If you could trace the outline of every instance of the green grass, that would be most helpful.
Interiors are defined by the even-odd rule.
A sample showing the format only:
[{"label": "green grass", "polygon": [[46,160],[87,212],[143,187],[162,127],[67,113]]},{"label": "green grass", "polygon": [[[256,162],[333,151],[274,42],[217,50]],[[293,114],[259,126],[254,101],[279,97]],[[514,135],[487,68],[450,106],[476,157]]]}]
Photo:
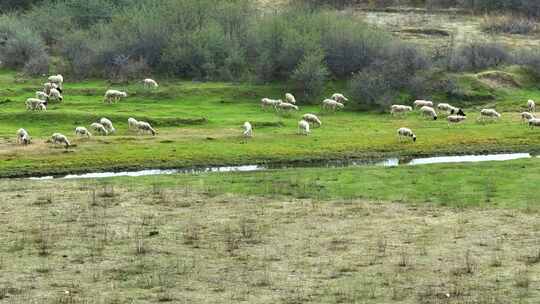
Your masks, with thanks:
[{"label": "green grass", "polygon": [[[519,121],[518,112],[524,109],[525,101],[530,98],[540,100],[540,91],[529,85],[519,89],[489,89],[471,75],[457,76],[465,89],[481,95],[487,90],[496,99],[478,100],[471,104],[455,100],[456,104],[468,105],[469,118],[465,124],[449,128],[445,120],[429,121],[414,113],[404,118],[394,118],[386,114],[353,111],[350,105],[348,110],[334,114],[322,113],[317,105],[302,106],[300,111],[284,117],[277,115],[272,111],[262,111],[259,106],[260,97],[278,98],[287,91],[280,84],[262,85],[220,83],[198,83],[183,81],[163,80],[157,91],[145,91],[137,84],[113,87],[128,90],[130,96],[119,104],[109,105],[102,102],[103,92],[110,87],[106,82],[97,80],[75,83],[66,80],[64,103],[51,105],[46,113],[26,112],[23,102],[41,87],[42,79],[18,79],[13,72],[3,70],[0,74],[0,160],[0,177],[15,176],[156,167],[179,167],[200,165],[303,161],[350,157],[371,157],[469,153],[509,151],[540,150],[540,133],[528,129]],[[75,126],[88,126],[101,117],[111,118],[118,131],[114,136],[77,139],[74,135]],[[307,111],[319,114],[323,122],[322,128],[314,129],[311,136],[297,136],[297,122]],[[159,130],[159,136],[139,136],[127,130],[127,117],[151,121]],[[476,123],[476,113],[483,103],[506,112],[499,123]],[[74,147],[68,150],[45,143],[53,132],[62,132],[72,140]],[[403,126],[410,127],[417,133],[418,143],[399,144],[396,138],[396,129]],[[35,143],[27,147],[16,147],[14,134],[21,126],[29,131]],[[254,123],[255,137],[247,142],[241,136],[241,126],[246,119]],[[338,89],[341,84],[330,84],[326,94]]]}]

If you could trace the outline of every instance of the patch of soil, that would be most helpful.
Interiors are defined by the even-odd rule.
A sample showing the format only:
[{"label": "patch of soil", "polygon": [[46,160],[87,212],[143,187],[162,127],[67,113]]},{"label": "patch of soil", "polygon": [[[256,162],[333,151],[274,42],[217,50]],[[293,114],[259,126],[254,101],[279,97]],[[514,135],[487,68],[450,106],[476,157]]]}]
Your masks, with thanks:
[{"label": "patch of soil", "polygon": [[487,72],[480,73],[476,75],[479,80],[485,84],[492,88],[518,88],[522,86],[514,78],[511,74],[499,71],[491,71]]}]

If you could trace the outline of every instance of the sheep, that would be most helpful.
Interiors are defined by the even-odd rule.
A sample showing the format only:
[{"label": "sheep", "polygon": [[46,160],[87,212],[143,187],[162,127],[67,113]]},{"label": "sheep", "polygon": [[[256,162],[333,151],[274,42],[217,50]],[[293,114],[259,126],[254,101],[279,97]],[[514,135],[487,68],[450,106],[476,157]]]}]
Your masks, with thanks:
[{"label": "sheep", "polygon": [[448,123],[449,128],[450,126],[450,124],[456,124],[460,123],[466,119],[466,117],[465,116],[455,115],[451,115],[447,117]]},{"label": "sheep", "polygon": [[456,115],[465,117],[466,115],[462,109],[460,108],[458,108],[452,107],[450,111],[451,116],[452,115]]},{"label": "sheep", "polygon": [[249,123],[251,122],[245,122],[243,125],[244,130],[243,135],[245,137],[253,137],[253,129],[251,124]]},{"label": "sheep", "polygon": [[110,132],[108,133],[115,133],[115,129],[112,123],[109,119],[105,118],[101,118],[99,122],[102,125]]},{"label": "sheep", "polygon": [[36,110],[46,110],[46,108],[44,109],[41,105],[45,106],[44,105],[44,101],[40,99],[34,98],[28,98],[25,103],[26,105],[26,109],[29,110],[35,111]]},{"label": "sheep", "polygon": [[295,105],[290,103],[284,102],[281,103],[276,106],[281,110],[290,111],[294,110],[297,111],[299,110],[298,106]]},{"label": "sheep", "polygon": [[70,143],[66,136],[60,133],[54,133],[51,138],[53,144],[64,144],[66,149],[70,146]]},{"label": "sheep", "polygon": [[298,134],[305,135],[309,135],[310,131],[310,126],[308,121],[304,120],[300,120],[298,123]]},{"label": "sheep", "polygon": [[118,102],[121,98],[126,98],[128,93],[116,90],[107,90],[104,97],[104,102],[110,103],[114,102]]},{"label": "sheep", "polygon": [[42,91],[36,91],[35,96],[36,94],[36,98],[42,100],[42,101],[47,102],[47,101],[49,97],[50,96],[46,93]]},{"label": "sheep", "polygon": [[52,88],[50,91],[48,99],[50,100],[59,101],[63,101],[63,97],[58,89]]},{"label": "sheep", "polygon": [[43,90],[46,94],[50,94],[50,90],[54,88],[55,89],[56,89],[61,93],[62,93],[62,89],[55,83],[47,82],[48,83],[44,83],[43,88],[44,86]]},{"label": "sheep", "polygon": [[490,118],[494,119],[495,120],[499,119],[502,116],[498,112],[493,109],[482,109],[480,113],[480,115],[479,119]]},{"label": "sheep", "polygon": [[338,102],[343,103],[350,101],[342,94],[340,93],[335,93],[331,96],[330,100],[331,99]]},{"label": "sheep", "polygon": [[107,129],[100,123],[92,123],[90,127],[92,129],[100,134],[107,136],[109,133]]},{"label": "sheep", "polygon": [[138,121],[137,124],[137,128],[139,131],[140,132],[151,132],[154,137],[157,133],[158,132],[154,129],[152,127],[148,122],[140,121]]},{"label": "sheep", "polygon": [[137,129],[137,122],[139,122],[135,119],[130,117],[129,119],[128,117],[128,126],[130,130],[135,129]]},{"label": "sheep", "polygon": [[303,115],[303,120],[307,121],[308,123],[312,123],[318,126],[319,128],[322,124],[322,123],[319,118],[315,115],[314,114],[310,114],[308,113]]},{"label": "sheep", "polygon": [[22,128],[17,131],[17,143],[25,145],[30,144],[30,139],[31,141],[29,134],[25,129]]},{"label": "sheep", "polygon": [[75,130],[75,134],[81,136],[91,137],[93,135],[84,127],[77,127]]},{"label": "sheep", "polygon": [[432,118],[433,120],[437,120],[438,117],[436,112],[432,107],[428,106],[422,106],[422,107],[420,110],[423,116],[427,116]]},{"label": "sheep", "polygon": [[58,88],[62,88],[64,80],[62,75],[58,74],[59,75],[55,75],[48,77],[48,81],[51,83],[57,84]]},{"label": "sheep", "polygon": [[158,88],[159,87],[158,83],[155,80],[148,78],[142,81],[145,88],[150,88],[150,87],[154,88]]},{"label": "sheep", "polygon": [[336,111],[336,109],[342,109],[344,108],[344,104],[341,103],[332,99],[325,99],[322,103],[322,108],[325,109],[331,109],[332,111]]},{"label": "sheep", "polygon": [[294,96],[290,93],[286,93],[285,95],[285,99],[288,103],[295,104],[296,104],[296,100]]},{"label": "sheep", "polygon": [[529,121],[531,119],[535,118],[535,115],[529,112],[522,112],[520,115],[522,120],[525,121]]},{"label": "sheep", "polygon": [[540,127],[540,118],[533,118],[528,121],[528,124],[531,129],[535,127]]},{"label": "sheep", "polygon": [[394,115],[402,113],[404,113],[412,111],[412,107],[403,105],[392,105],[391,108],[391,114]]},{"label": "sheep", "polygon": [[535,101],[532,100],[528,100],[527,105],[529,112],[533,113],[535,112],[535,108],[536,106]]},{"label": "sheep", "polygon": [[279,105],[284,102],[281,99],[275,100],[267,98],[263,98],[262,100],[261,98],[261,108],[272,107],[275,109],[277,109],[277,105],[278,107]]},{"label": "sheep", "polygon": [[421,100],[417,100],[413,102],[415,108],[424,107],[424,106],[433,107],[433,102],[431,101]]},{"label": "sheep", "polygon": [[397,130],[398,138],[399,141],[403,141],[407,138],[410,138],[414,141],[412,142],[416,142],[417,137],[411,129],[402,127]]},{"label": "sheep", "polygon": [[37,106],[36,110],[41,111],[47,111],[46,105],[45,103],[41,103]]}]

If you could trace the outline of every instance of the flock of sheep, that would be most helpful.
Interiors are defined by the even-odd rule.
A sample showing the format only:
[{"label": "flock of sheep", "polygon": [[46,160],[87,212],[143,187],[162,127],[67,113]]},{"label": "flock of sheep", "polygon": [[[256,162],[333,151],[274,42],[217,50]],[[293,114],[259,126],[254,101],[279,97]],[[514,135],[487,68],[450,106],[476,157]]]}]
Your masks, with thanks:
[{"label": "flock of sheep", "polygon": [[[62,75],[53,75],[48,78],[48,82],[44,83],[43,91],[37,91],[34,98],[28,98],[25,103],[27,110],[34,111],[47,111],[47,106],[49,101],[55,101],[62,102],[64,98],[62,95],[63,91],[64,79]],[[110,119],[102,118],[97,122],[90,124],[90,129],[99,134],[106,136],[115,132],[115,129]],[[155,136],[158,132],[148,122],[142,121],[138,121],[133,118],[128,118],[128,125],[130,130],[135,130],[139,132],[150,133]],[[109,103],[117,102],[122,98],[126,98],[128,93],[116,90],[107,90],[104,97],[104,102]],[[31,138],[27,130],[20,128],[16,134],[18,144],[27,145],[31,143]],[[69,139],[64,135],[60,133],[54,133],[51,137],[52,144],[62,144],[67,148],[71,145]],[[84,126],[79,126],[75,128],[75,135],[85,137],[91,137],[92,133]],[[142,82],[146,88],[158,88],[157,82],[151,79],[144,79]]]}]

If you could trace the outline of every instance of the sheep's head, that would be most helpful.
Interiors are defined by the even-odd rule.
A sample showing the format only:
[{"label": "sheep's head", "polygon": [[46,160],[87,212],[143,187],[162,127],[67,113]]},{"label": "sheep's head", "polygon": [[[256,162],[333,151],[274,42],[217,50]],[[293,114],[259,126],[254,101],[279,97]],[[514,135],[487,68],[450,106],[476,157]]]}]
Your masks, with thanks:
[{"label": "sheep's head", "polygon": [[439,118],[435,115],[433,118],[433,120],[437,120]]},{"label": "sheep's head", "polygon": [[417,138],[415,134],[412,134],[413,143],[414,142],[416,142]]}]

